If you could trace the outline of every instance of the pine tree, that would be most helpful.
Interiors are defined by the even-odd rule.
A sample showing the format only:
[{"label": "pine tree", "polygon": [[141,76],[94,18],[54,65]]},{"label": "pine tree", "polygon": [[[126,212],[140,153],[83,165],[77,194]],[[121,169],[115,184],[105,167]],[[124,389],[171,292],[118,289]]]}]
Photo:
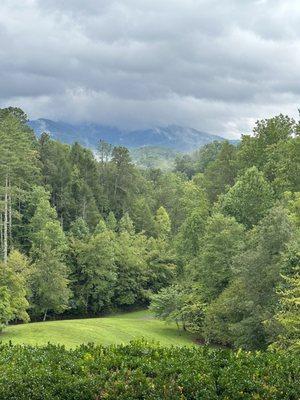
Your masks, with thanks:
[{"label": "pine tree", "polygon": [[12,244],[12,236],[14,215],[18,212],[15,207],[24,197],[26,191],[30,190],[31,184],[39,179],[38,151],[33,132],[25,124],[27,116],[20,109],[12,108],[0,110],[0,192],[1,199],[0,203],[1,221],[2,226],[1,245],[4,262],[7,262],[9,250]]}]

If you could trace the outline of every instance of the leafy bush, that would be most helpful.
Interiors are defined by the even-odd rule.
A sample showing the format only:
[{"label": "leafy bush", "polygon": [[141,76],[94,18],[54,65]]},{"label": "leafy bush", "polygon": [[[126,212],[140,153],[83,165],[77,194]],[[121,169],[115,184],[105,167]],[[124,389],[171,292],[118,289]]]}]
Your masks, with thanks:
[{"label": "leafy bush", "polygon": [[109,347],[89,345],[83,345],[74,350],[68,350],[61,346],[48,345],[42,348],[26,346],[1,345],[0,350],[0,398],[8,400],[58,400],[71,399],[75,400],[106,399],[112,400],[145,399],[166,399],[170,400],[197,399],[209,400],[220,399],[248,399],[297,400],[300,394],[299,381],[299,363],[297,357],[287,353],[234,352],[207,348],[183,348],[177,347],[165,348],[141,341],[129,344]]}]

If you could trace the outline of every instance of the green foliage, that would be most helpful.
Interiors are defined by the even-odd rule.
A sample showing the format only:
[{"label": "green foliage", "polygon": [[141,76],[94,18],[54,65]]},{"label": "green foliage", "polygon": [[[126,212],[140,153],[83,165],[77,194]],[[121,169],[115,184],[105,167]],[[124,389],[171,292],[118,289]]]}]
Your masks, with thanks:
[{"label": "green foliage", "polygon": [[[149,154],[149,149],[139,150],[149,167],[140,170],[132,161],[129,150],[100,141],[96,154],[78,144],[66,145],[52,139],[45,133],[37,140],[27,124],[27,116],[21,109],[10,107],[0,110],[0,249],[3,256],[0,273],[0,322],[2,326],[13,320],[27,320],[29,315],[38,318],[63,312],[70,315],[96,315],[110,310],[147,305],[154,292],[153,302],[161,308],[157,315],[166,313],[205,340],[249,349],[264,348],[273,343],[282,348],[292,347],[300,340],[295,315],[298,283],[300,208],[300,123],[284,115],[256,122],[252,136],[243,136],[241,142],[235,146],[227,141],[211,143],[190,154],[175,157],[175,172],[156,170],[157,152]],[[164,150],[166,158],[175,156]]]},{"label": "green foliage", "polygon": [[148,203],[147,199],[144,197],[140,197],[132,204],[131,211],[131,216],[135,227],[137,232],[143,232],[149,235],[155,235],[155,224],[153,214]]},{"label": "green foliage", "polygon": [[34,263],[33,273],[31,277],[32,285],[32,299],[33,307],[38,316],[42,312],[45,320],[48,310],[58,313],[62,312],[68,308],[68,302],[71,294],[68,285],[68,281],[67,277],[68,273],[66,265],[64,263],[64,258],[67,247],[65,235],[59,223],[56,219],[56,212],[50,205],[46,197],[42,197],[37,205],[36,210],[30,224],[32,245],[30,253]]},{"label": "green foliage", "polygon": [[181,324],[184,330],[198,331],[203,322],[205,305],[199,296],[192,291],[190,287],[182,287],[179,285],[172,285],[161,290],[158,294],[153,294],[150,309],[157,318],[170,322],[176,322],[178,329],[180,324]]},{"label": "green foliage", "polygon": [[161,147],[153,146],[144,146],[146,147],[135,148],[130,150],[130,154],[135,164],[139,167],[144,169],[151,168],[151,169],[158,168],[164,171],[168,171],[172,169],[177,155],[178,155],[178,151],[170,148]]},{"label": "green foliage", "polygon": [[280,275],[281,255],[291,237],[291,226],[285,211],[281,208],[273,208],[268,214],[248,235],[245,248],[234,258],[233,267],[236,276],[231,283],[208,308],[207,313],[205,334],[208,340],[214,340],[224,343],[229,343],[237,347],[242,347],[247,349],[266,348],[268,341],[268,331],[265,326],[266,322],[272,318],[277,299],[276,288],[281,279]]},{"label": "green foliage", "polygon": [[132,220],[127,212],[126,212],[122,217],[119,222],[119,232],[122,233],[127,232],[128,234],[133,235],[135,232],[135,228]]},{"label": "green foliage", "polygon": [[94,234],[95,235],[96,235],[103,232],[107,230],[107,227],[106,223],[103,218],[100,218],[100,219],[95,229]]},{"label": "green foliage", "polygon": [[292,119],[281,114],[272,118],[263,120],[257,122],[254,128],[254,136],[243,136],[241,144],[238,153],[238,167],[243,171],[254,165],[261,171],[262,171],[272,185],[277,196],[287,190],[292,190],[299,191],[300,183],[300,176],[299,172],[300,164],[300,138],[296,136],[299,135],[299,122],[297,123]]},{"label": "green foliage", "polygon": [[205,301],[210,302],[221,294],[222,291],[226,288],[233,276],[232,265],[234,257],[241,251],[244,241],[244,227],[236,222],[234,218],[224,216],[221,214],[215,214],[206,220],[205,232],[200,241],[200,250],[196,258],[193,260],[191,273],[195,275],[195,280],[202,286],[202,295]]},{"label": "green foliage", "polygon": [[276,314],[276,319],[279,323],[282,329],[276,341],[271,347],[281,347],[285,349],[287,348],[294,352],[300,353],[300,276],[298,272],[296,276],[290,277],[285,277],[286,285],[279,293],[280,299],[280,311]]},{"label": "green foliage", "polygon": [[0,286],[0,332],[7,324],[13,317],[13,313],[10,304],[10,295],[7,287],[5,286]]},{"label": "green foliage", "polygon": [[72,223],[69,231],[69,234],[74,238],[81,240],[85,238],[89,235],[89,229],[86,223],[82,217],[79,217]]},{"label": "green foliage", "polygon": [[127,231],[122,231],[118,237],[116,244],[116,250],[115,259],[117,270],[117,278],[114,296],[113,305],[120,306],[138,304],[144,304],[146,297],[145,289],[146,283],[146,271],[147,267],[146,262],[146,238],[142,235],[134,235]]},{"label": "green foliage", "polygon": [[264,217],[268,210],[272,206],[273,198],[271,187],[265,179],[262,173],[258,171],[256,167],[250,167],[237,181],[223,197],[221,201],[222,209],[225,213],[234,217],[239,222],[243,224],[249,229],[259,222],[260,219]]},{"label": "green foliage", "polygon": [[76,307],[83,313],[98,313],[110,307],[114,292],[114,287],[117,278],[115,260],[115,247],[113,241],[114,235],[110,230],[105,230],[91,237],[88,241],[84,241],[77,243],[75,255],[76,260],[72,267],[78,266],[73,272],[72,277],[76,279],[76,283],[73,287]]},{"label": "green foliage", "polygon": [[117,221],[113,212],[111,211],[110,211],[106,221],[107,228],[112,231],[115,231],[117,227]]},{"label": "green foliage", "polygon": [[[3,293],[5,302],[6,303],[8,302],[6,314],[10,317],[5,321],[7,322],[11,320],[19,320],[24,322],[28,322],[30,318],[27,312],[29,305],[27,298],[29,294],[29,277],[31,273],[31,268],[26,257],[22,255],[19,251],[13,250],[10,254],[6,265],[0,263],[0,287],[5,289]],[[4,316],[0,319],[5,320]]]},{"label": "green foliage", "polygon": [[205,170],[205,176],[207,184],[207,190],[209,198],[213,203],[216,199],[217,201],[218,196],[226,191],[229,187],[233,185],[237,173],[236,158],[237,148],[233,145],[226,141],[222,143],[222,144],[216,157],[214,161],[210,162]]},{"label": "green foliage", "polygon": [[42,348],[11,346],[0,346],[0,397],[9,400],[46,400],[59,399],[90,400],[98,398],[112,400],[143,399],[187,400],[198,399],[209,400],[246,399],[283,400],[298,399],[300,392],[298,377],[299,373],[299,365],[297,357],[291,354],[273,353],[254,353],[242,352],[234,353],[224,350],[193,349],[173,347],[169,348],[158,347],[156,343],[147,343],[140,341],[126,345],[105,347],[89,345],[79,347],[71,352],[62,347],[50,345]]},{"label": "green foliage", "polygon": [[155,225],[157,236],[157,237],[162,239],[166,239],[170,233],[171,229],[171,224],[169,216],[166,210],[162,205],[157,211],[155,217]]}]

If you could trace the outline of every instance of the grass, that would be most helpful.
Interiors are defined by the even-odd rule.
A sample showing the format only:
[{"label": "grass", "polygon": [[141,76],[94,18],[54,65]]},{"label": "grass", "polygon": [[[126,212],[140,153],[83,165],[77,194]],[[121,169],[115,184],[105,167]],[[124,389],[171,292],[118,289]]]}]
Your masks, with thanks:
[{"label": "grass", "polygon": [[149,311],[138,311],[134,312],[115,315],[107,317],[97,318],[41,322],[10,326],[5,329],[0,335],[0,342],[6,343],[10,341],[15,344],[44,345],[48,343],[62,344],[69,348],[75,347],[80,344],[92,342],[107,345],[112,344],[127,343],[134,339],[143,338],[160,342],[163,345],[194,345],[193,336],[182,331],[178,331],[175,325],[170,324],[154,319]]}]

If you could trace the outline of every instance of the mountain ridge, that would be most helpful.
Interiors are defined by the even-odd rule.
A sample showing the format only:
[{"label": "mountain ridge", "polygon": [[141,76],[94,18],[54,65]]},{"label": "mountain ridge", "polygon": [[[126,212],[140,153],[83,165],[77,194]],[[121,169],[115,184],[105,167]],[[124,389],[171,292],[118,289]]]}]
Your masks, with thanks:
[{"label": "mountain ridge", "polygon": [[222,141],[227,140],[221,136],[207,133],[191,128],[174,125],[144,129],[132,130],[133,131],[122,130],[116,127],[106,125],[91,123],[83,123],[73,124],[62,121],[54,121],[49,119],[42,118],[29,121],[28,125],[34,130],[38,137],[43,132],[49,133],[53,139],[57,139],[65,143],[73,143],[76,141],[87,147],[95,148],[100,139],[104,140],[114,145],[121,145],[130,148],[135,148],[151,146],[170,148],[182,152],[188,152],[200,147],[215,140]]}]

